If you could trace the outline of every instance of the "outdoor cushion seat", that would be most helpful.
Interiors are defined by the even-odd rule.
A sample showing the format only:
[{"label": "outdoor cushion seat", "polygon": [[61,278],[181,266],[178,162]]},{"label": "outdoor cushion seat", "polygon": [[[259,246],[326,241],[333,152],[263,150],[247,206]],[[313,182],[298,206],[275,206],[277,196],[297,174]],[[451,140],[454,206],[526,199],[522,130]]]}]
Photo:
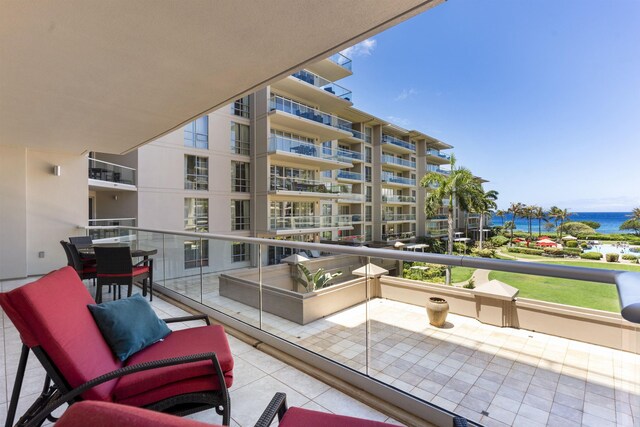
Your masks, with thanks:
[{"label": "outdoor cushion seat", "polygon": [[[72,403],[79,400],[120,401],[157,410],[182,415],[213,408],[223,417],[223,425],[230,423],[228,387],[233,383],[233,360],[222,326],[205,326],[174,331],[164,340],[151,345],[122,362],[114,355],[103,337],[87,306],[95,302],[73,268],[66,267],[48,274],[34,282],[0,295],[0,303],[20,334],[23,346],[7,418],[12,423],[20,393],[20,386],[30,349],[36,355],[46,371],[45,387],[34,408],[30,409],[21,420],[28,421],[48,410],[48,406],[60,401]],[[186,321],[199,319],[208,322],[207,316],[190,316],[165,321]],[[55,384],[48,390],[51,381]]]},{"label": "outdoor cushion seat", "polygon": [[138,267],[133,267],[133,269],[132,273],[102,273],[97,277],[124,277],[137,276],[141,274],[149,273],[149,267],[147,266],[142,266]]}]

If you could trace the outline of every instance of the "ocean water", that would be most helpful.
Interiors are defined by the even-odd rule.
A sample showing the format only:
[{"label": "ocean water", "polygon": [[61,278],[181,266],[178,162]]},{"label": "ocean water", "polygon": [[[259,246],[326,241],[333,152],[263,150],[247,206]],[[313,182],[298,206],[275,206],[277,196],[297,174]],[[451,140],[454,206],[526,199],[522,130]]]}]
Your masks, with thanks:
[{"label": "ocean water", "polygon": [[[596,231],[603,234],[624,233],[619,230],[619,226],[625,221],[630,218],[631,212],[573,212],[568,221],[594,221],[602,224]],[[528,231],[528,219],[516,218],[516,231]],[[538,232],[538,219],[532,219],[532,231]],[[502,219],[494,216],[492,220],[494,225],[502,225]],[[510,220],[510,215],[504,218],[505,222]],[[544,219],[542,222],[542,230],[544,234]]]}]

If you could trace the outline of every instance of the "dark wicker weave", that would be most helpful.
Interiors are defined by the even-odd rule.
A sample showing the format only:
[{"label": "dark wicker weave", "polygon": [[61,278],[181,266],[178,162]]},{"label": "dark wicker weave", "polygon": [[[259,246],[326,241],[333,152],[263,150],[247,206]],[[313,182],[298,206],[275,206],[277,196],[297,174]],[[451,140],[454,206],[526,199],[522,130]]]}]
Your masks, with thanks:
[{"label": "dark wicker weave", "polygon": [[76,246],[70,243],[63,241],[59,241],[63,248],[67,257],[68,265],[74,268],[78,274],[81,280],[93,279],[94,283],[97,276],[95,268],[86,268],[91,267],[83,262],[77,250]]},{"label": "dark wicker weave", "polygon": [[[100,247],[96,246],[94,249],[97,263],[97,280],[96,303],[102,303],[102,285],[118,285],[118,294],[121,295],[120,290],[120,285],[127,285],[127,296],[131,296],[132,292],[132,287],[134,282],[141,282],[143,286],[143,295],[146,295],[147,289],[147,280],[149,284],[150,301],[153,295],[153,261],[151,258],[145,259],[135,264],[132,261],[130,248],[126,246],[122,247]],[[139,274],[135,274],[135,267],[147,266],[149,271]]]},{"label": "dark wicker weave", "polygon": [[79,249],[89,248],[92,246],[93,242],[91,237],[89,236],[77,236],[73,237],[69,237],[69,242],[74,245]]}]

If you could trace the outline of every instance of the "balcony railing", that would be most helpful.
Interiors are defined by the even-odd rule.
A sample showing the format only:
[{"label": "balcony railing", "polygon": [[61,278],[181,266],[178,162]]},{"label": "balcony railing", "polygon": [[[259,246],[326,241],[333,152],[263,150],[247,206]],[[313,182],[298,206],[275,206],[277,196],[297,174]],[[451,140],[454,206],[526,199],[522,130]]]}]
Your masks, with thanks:
[{"label": "balcony railing", "polygon": [[382,218],[383,221],[393,221],[397,222],[402,221],[413,221],[417,218],[415,214],[395,214],[383,213]]},{"label": "balcony railing", "polygon": [[432,165],[427,165],[427,172],[435,172],[446,175],[450,175],[451,173],[451,171],[449,170],[443,169],[439,167]]},{"label": "balcony railing", "polygon": [[403,166],[416,169],[415,168],[416,166],[416,162],[388,155],[382,155],[382,163],[385,164],[390,164]]},{"label": "balcony railing", "polygon": [[307,106],[292,100],[276,95],[272,95],[270,99],[270,106],[271,110],[277,110],[300,117],[345,131],[350,132],[356,132],[351,129],[351,123],[334,115]]},{"label": "balcony railing", "polygon": [[382,237],[383,240],[388,242],[396,240],[401,240],[414,238],[415,236],[415,232],[411,231],[407,232],[405,232],[391,233],[383,234]]},{"label": "balcony railing", "polygon": [[363,157],[362,153],[361,153],[354,151],[341,148],[337,148],[337,157],[343,159],[344,159],[350,162],[352,160],[358,160],[362,161]]},{"label": "balcony railing", "polygon": [[340,53],[336,53],[328,58],[328,59],[346,69],[347,70],[351,71],[352,69],[352,60],[346,56]]},{"label": "balcony railing", "polygon": [[402,177],[397,176],[389,172],[385,172],[383,171],[381,176],[382,182],[400,184],[414,186],[416,185],[416,180],[414,179]]},{"label": "balcony railing", "polygon": [[394,195],[383,195],[382,198],[382,202],[385,203],[415,203],[416,201],[416,197],[412,196]]},{"label": "balcony railing", "polygon": [[351,101],[352,97],[352,93],[351,91],[316,74],[306,70],[302,70],[292,74],[292,76],[304,82],[324,90],[340,98]]},{"label": "balcony railing", "polygon": [[429,155],[441,158],[449,161],[451,160],[451,156],[447,154],[443,153],[438,150],[432,149],[427,149],[426,154]]},{"label": "balcony railing", "polygon": [[349,171],[339,170],[336,176],[337,179],[346,179],[353,180],[362,181],[362,175],[361,173],[353,172]]},{"label": "balcony railing", "polygon": [[285,230],[312,229],[319,228],[331,228],[348,227],[352,225],[352,219],[351,215],[328,215],[324,216],[294,216],[274,217],[270,218],[270,230],[274,231]]},{"label": "balcony railing", "polygon": [[136,185],[136,169],[92,158],[88,158],[88,177],[90,179],[121,184]]},{"label": "balcony railing", "polygon": [[94,241],[108,239],[107,241],[129,235],[128,231],[119,227],[136,227],[136,218],[110,218],[108,219],[89,219],[88,222],[87,233]]},{"label": "balcony railing", "polygon": [[[640,272],[590,268],[383,249],[176,231],[126,228],[135,246],[159,251],[154,258],[154,289],[290,356],[300,358],[357,388],[409,412],[427,423],[451,425],[455,403],[442,410],[443,396],[474,397],[471,382],[492,377],[499,382],[481,390],[486,402],[502,395],[500,384],[510,393],[520,393],[508,384],[527,390],[539,383],[542,390],[559,388],[584,390],[576,398],[560,397],[574,406],[608,414],[612,405],[629,410],[629,399],[637,402],[639,353],[638,338]],[[402,278],[401,266],[417,262],[419,268],[431,264],[560,278],[564,286],[575,280],[598,283],[574,282],[575,288],[591,296],[596,286],[598,292],[612,292],[613,311],[580,308],[522,297],[510,298],[483,293],[479,279],[474,290],[432,283],[428,280]],[[312,273],[320,267],[332,272],[342,271],[336,286],[311,292],[299,290],[290,265],[271,265],[300,250],[328,256],[304,262]],[[335,309],[311,320],[291,319],[290,311],[329,293],[346,305],[321,304]],[[443,297],[451,303],[446,330],[429,326],[423,303],[431,296]],[[206,263],[185,263],[187,241],[196,260],[205,259],[199,248],[217,254]],[[410,239],[414,232],[401,232],[382,235],[385,240]],[[474,419],[487,426],[493,421],[478,409]],[[384,268],[389,274],[369,274],[369,262]],[[344,298],[339,289],[362,295],[359,301]],[[420,387],[393,387],[409,377]],[[336,338],[358,343],[350,346],[335,346]],[[613,411],[611,424],[628,419]],[[520,402],[507,421],[515,421]],[[475,413],[460,407],[465,417]],[[361,267],[364,277],[352,273]],[[435,393],[427,392],[423,387],[432,387]],[[461,389],[461,377],[468,385]],[[596,420],[593,425],[606,425]],[[574,412],[580,418],[581,409]]]},{"label": "balcony railing", "polygon": [[390,135],[384,134],[383,133],[382,139],[382,143],[385,144],[390,144],[405,148],[410,150],[415,151],[415,144],[397,138]]},{"label": "balcony railing", "polygon": [[325,160],[349,163],[346,156],[339,156],[338,151],[329,147],[325,147],[306,142],[275,135],[271,135],[269,142],[269,151],[273,153],[277,151],[293,153],[304,156]]},{"label": "balcony railing", "polygon": [[361,235],[348,235],[338,236],[337,241],[347,242],[360,243],[361,243],[367,240],[365,240],[365,235],[363,234],[359,234]]},{"label": "balcony railing", "polygon": [[309,180],[297,178],[283,177],[274,175],[270,175],[270,191],[292,191],[318,193],[332,193],[334,194],[351,193],[351,187],[343,184],[335,184],[321,181]]}]

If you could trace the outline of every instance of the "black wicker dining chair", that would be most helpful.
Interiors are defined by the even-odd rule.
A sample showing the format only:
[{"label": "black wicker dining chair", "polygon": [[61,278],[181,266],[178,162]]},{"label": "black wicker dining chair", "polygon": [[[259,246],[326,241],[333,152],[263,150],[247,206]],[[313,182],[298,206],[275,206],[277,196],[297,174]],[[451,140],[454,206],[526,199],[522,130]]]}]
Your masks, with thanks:
[{"label": "black wicker dining chair", "polygon": [[91,237],[87,235],[83,236],[79,236],[69,237],[69,242],[74,245],[79,249],[82,249],[91,247],[93,243],[93,241]]},{"label": "black wicker dining chair", "polygon": [[[121,297],[121,285],[127,285],[127,296],[131,296],[134,282],[140,282],[143,287],[143,294],[146,294],[147,284],[148,280],[149,286],[150,299],[152,299],[153,285],[153,261],[150,257],[134,264],[132,261],[131,251],[128,246],[120,247],[100,247],[96,246],[94,249],[97,263],[97,279],[96,302],[101,304],[102,300],[102,286],[106,286],[113,285],[118,286],[118,297]],[[114,299],[116,297],[114,288]]]},{"label": "black wicker dining chair", "polygon": [[83,262],[75,245],[65,241],[60,241],[67,257],[68,265],[74,268],[81,280],[93,280],[93,284],[95,285],[97,274],[95,260]]}]

